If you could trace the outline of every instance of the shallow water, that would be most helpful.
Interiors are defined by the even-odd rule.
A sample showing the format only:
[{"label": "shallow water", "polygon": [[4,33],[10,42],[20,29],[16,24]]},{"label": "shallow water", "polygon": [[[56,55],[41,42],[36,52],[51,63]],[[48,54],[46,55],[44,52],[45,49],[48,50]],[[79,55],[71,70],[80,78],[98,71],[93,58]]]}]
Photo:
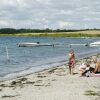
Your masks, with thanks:
[{"label": "shallow water", "polygon": [[[34,38],[12,37],[0,37],[0,72],[0,78],[1,80],[4,79],[18,76],[26,74],[37,71],[42,69],[47,68],[51,66],[55,66],[60,64],[65,63],[68,58],[68,56],[67,56],[70,49],[69,43],[70,44],[84,44],[93,42],[98,41],[100,40],[100,38],[91,38],[93,39],[87,38],[76,38],[78,39],[72,38]],[[88,47],[81,45],[77,46],[71,46],[71,49],[72,47],[75,51],[77,59],[78,58],[93,54],[93,53],[100,52],[100,47]],[[18,47],[17,44],[23,42],[39,42],[41,43],[60,44],[53,47],[51,46],[49,47],[45,46],[41,47]],[[8,50],[8,54],[7,56],[7,52]],[[9,57],[9,61],[8,59]]]}]

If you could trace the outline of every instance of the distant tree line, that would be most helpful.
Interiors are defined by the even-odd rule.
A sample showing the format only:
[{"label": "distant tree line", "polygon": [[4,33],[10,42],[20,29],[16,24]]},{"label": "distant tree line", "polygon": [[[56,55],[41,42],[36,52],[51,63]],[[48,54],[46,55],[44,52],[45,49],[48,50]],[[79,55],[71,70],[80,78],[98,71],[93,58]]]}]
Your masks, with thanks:
[{"label": "distant tree line", "polygon": [[74,32],[81,31],[94,30],[100,30],[100,29],[84,29],[76,30],[68,29],[70,30],[64,29],[55,29],[55,30],[47,28],[45,29],[21,29],[7,28],[1,28],[0,30],[0,34],[10,34],[23,33],[44,33],[48,32],[46,33],[59,32]]}]

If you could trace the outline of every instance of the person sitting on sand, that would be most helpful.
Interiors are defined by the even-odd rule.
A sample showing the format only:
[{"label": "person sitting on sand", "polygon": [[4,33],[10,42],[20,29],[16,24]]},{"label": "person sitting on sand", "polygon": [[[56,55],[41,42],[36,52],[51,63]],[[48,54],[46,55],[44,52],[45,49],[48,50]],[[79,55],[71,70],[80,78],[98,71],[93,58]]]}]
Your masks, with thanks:
[{"label": "person sitting on sand", "polygon": [[90,61],[86,61],[86,62],[81,64],[79,68],[80,74],[80,76],[87,76],[87,77],[91,76],[94,70],[95,69],[91,67],[90,64],[91,62]]},{"label": "person sitting on sand", "polygon": [[83,74],[85,71],[87,66],[86,63],[82,63],[79,67],[79,72],[80,76],[83,76]]},{"label": "person sitting on sand", "polygon": [[79,66],[80,76],[86,76],[86,73],[89,71],[90,67],[89,63],[85,62],[83,63]]},{"label": "person sitting on sand", "polygon": [[73,72],[75,65],[75,56],[74,51],[75,50],[71,49],[69,55],[69,73],[72,74],[73,74]]},{"label": "person sitting on sand", "polygon": [[98,59],[95,57],[93,57],[92,60],[95,65],[95,68],[93,72],[96,74],[100,74],[100,62],[96,60]]}]

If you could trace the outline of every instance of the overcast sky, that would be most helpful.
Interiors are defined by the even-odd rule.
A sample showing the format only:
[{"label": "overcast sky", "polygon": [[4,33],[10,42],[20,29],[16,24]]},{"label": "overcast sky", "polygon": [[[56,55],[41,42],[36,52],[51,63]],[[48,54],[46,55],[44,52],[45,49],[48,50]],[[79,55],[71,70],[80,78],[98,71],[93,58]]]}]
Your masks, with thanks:
[{"label": "overcast sky", "polygon": [[76,29],[93,28],[100,28],[100,0],[0,0],[0,28],[36,28],[34,29],[40,28],[38,29],[45,28],[51,28],[55,29],[59,28],[64,29]]}]

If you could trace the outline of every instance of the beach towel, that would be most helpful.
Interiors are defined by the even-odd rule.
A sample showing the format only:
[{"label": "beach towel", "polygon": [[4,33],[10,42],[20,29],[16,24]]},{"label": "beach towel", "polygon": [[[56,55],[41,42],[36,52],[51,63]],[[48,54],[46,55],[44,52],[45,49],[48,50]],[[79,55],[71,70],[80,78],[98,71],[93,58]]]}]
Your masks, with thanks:
[{"label": "beach towel", "polygon": [[100,77],[100,73],[98,74],[94,74],[94,77]]}]

